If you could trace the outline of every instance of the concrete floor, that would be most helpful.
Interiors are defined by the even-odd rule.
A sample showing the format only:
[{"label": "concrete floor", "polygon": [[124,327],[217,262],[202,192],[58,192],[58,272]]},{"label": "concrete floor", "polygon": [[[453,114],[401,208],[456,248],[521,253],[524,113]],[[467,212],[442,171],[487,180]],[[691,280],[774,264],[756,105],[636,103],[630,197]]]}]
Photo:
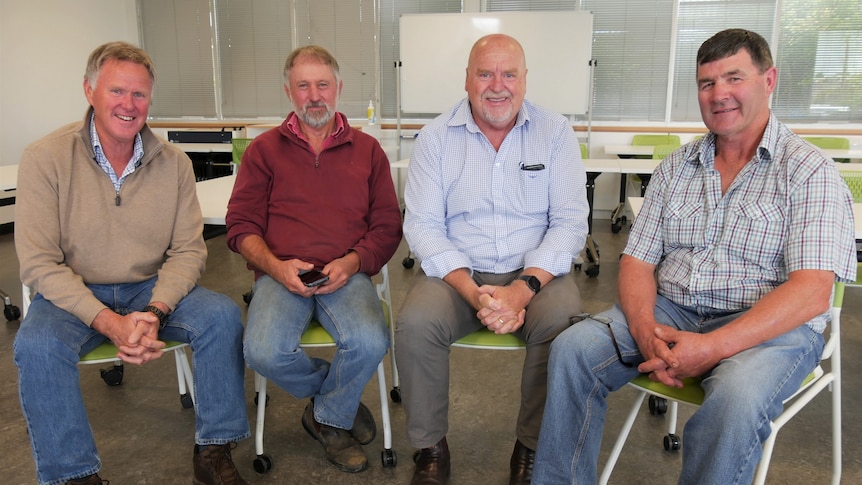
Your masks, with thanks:
[{"label": "concrete floor", "polygon": [[[164,358],[143,367],[127,366],[123,386],[106,387],[95,365],[81,367],[81,381],[103,465],[101,476],[115,484],[183,484],[191,482],[194,411],[182,409],[178,400],[173,358]],[[508,475],[508,460],[512,449],[522,351],[487,351],[452,349],[451,408],[449,442],[452,455],[452,484],[506,484]],[[257,474],[252,465],[255,456],[253,439],[242,441],[232,455],[242,474],[251,484],[407,484],[412,474],[411,448],[406,442],[404,408],[390,403],[397,467],[384,469],[381,464],[382,434],[366,448],[371,463],[367,471],[353,475],[340,472],[326,462],[321,447],[301,428],[300,419],[306,400],[297,400],[270,384],[265,446],[275,465],[267,475]],[[820,396],[783,429],[777,441],[768,483],[808,484],[829,483],[831,472],[829,393]],[[26,429],[18,401],[16,375],[11,349],[18,322],[10,321],[0,331],[0,389],[0,467],[3,484],[35,484],[35,472]],[[862,444],[854,438],[862,434],[862,423],[856,415],[862,395],[860,360],[862,353],[862,289],[849,289],[843,309],[844,483],[862,483]],[[666,427],[665,418],[652,417],[643,409],[611,481],[620,484],[675,483],[681,461],[679,453],[663,451],[662,442]],[[606,220],[597,220],[594,231],[603,258],[599,277],[590,279],[582,272],[576,276],[586,311],[597,312],[611,305],[616,295],[617,260],[628,230],[613,235]],[[227,250],[223,235],[209,240],[209,265],[201,284],[231,296],[243,310],[242,293],[248,290],[252,278],[241,257]],[[0,234],[0,286],[20,306],[21,294],[12,234]],[[611,396],[601,459],[603,464],[635,395],[627,387]],[[404,243],[390,264],[391,285],[396,312],[416,270],[401,267],[406,248]],[[376,378],[367,387],[363,401],[377,414],[380,408]],[[246,372],[248,412],[252,428],[255,420],[253,371]],[[681,418],[686,418],[692,411],[681,407]],[[318,349],[314,354],[331,355],[328,349]],[[387,358],[387,377],[392,380]]]}]

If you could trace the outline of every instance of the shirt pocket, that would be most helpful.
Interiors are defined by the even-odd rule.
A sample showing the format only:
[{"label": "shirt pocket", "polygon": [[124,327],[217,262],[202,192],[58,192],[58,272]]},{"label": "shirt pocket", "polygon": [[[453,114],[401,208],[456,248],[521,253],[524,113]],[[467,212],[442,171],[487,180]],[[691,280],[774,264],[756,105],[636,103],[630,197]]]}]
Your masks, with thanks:
[{"label": "shirt pocket", "polygon": [[690,247],[698,247],[704,245],[705,231],[704,211],[702,205],[696,203],[672,201],[668,203],[662,223],[664,230],[664,242],[671,247],[685,246]]},{"label": "shirt pocket", "polygon": [[733,221],[728,226],[729,232],[727,236],[731,249],[738,254],[742,254],[747,259],[755,261],[762,265],[770,265],[782,249],[786,227],[786,218],[784,210],[781,206],[771,203],[759,201],[747,201],[741,203],[732,210]]},{"label": "shirt pocket", "polygon": [[520,170],[521,183],[520,192],[520,204],[522,214],[547,214],[548,210],[548,198],[550,194],[550,188],[549,184],[550,178],[549,171],[547,166],[541,170]]}]

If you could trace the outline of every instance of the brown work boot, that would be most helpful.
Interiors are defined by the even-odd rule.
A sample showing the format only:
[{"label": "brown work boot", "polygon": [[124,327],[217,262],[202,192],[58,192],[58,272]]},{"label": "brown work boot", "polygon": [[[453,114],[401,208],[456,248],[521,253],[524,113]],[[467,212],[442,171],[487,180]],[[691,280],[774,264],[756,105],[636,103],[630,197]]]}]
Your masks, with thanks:
[{"label": "brown work boot", "polygon": [[368,460],[363,449],[348,430],[341,429],[322,424],[315,420],[313,414],[313,403],[309,403],[306,407],[301,420],[304,429],[323,446],[327,460],[340,470],[351,473],[361,472],[367,468]]},{"label": "brown work boot", "polygon": [[431,447],[422,449],[415,452],[413,457],[416,467],[410,485],[444,485],[449,483],[450,473],[450,455],[445,435],[438,443]]},{"label": "brown work boot", "polygon": [[75,479],[70,480],[66,482],[66,485],[108,485],[111,483],[107,480],[102,480],[97,474],[93,474],[86,477]]},{"label": "brown work boot", "polygon": [[370,443],[375,439],[377,431],[374,418],[370,410],[364,404],[360,402],[354,421],[353,428],[348,431],[361,445],[366,445]]},{"label": "brown work boot", "polygon": [[221,445],[199,445],[200,451],[196,452],[193,457],[194,471],[193,485],[248,485],[248,482],[243,479],[240,475],[232,460],[231,453],[232,447],[235,447],[235,443],[228,443]]}]

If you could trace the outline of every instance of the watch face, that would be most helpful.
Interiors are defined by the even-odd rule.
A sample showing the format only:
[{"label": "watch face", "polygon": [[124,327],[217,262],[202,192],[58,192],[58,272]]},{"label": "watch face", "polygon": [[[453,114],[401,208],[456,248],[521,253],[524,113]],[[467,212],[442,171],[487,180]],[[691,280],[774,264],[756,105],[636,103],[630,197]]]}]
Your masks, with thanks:
[{"label": "watch face", "polygon": [[534,293],[538,293],[541,288],[541,282],[534,276],[522,276],[519,278],[527,283],[527,284]]}]

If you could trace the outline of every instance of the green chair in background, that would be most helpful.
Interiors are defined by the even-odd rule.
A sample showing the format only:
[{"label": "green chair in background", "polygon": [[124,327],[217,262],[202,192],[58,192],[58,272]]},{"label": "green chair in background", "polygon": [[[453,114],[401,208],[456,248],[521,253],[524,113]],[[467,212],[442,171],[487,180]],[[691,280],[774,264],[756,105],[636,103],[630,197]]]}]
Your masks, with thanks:
[{"label": "green chair in background", "polygon": [[662,160],[668,156],[671,153],[680,147],[680,145],[668,144],[663,144],[661,145],[656,145],[653,154],[652,159],[657,160]]},{"label": "green chair in background", "polygon": [[232,138],[232,163],[235,165],[234,174],[241,163],[243,154],[252,141],[252,138]]},{"label": "green chair in background", "polygon": [[841,172],[841,175],[848,187],[855,203],[862,203],[862,172]]},{"label": "green chair in background", "polygon": [[[663,134],[640,134],[632,136],[632,146],[647,146],[668,145],[674,145],[677,147],[681,146],[680,137],[677,135]],[[654,158],[651,156],[636,156],[633,158],[649,159]]]},{"label": "green chair in background", "polygon": [[[850,150],[850,143],[848,138],[838,137],[821,137],[803,137],[803,139],[816,146],[822,149],[831,149]],[[845,158],[838,158],[834,161],[841,163],[849,163],[850,160]]]},{"label": "green chair in background", "polygon": [[586,144],[582,143],[580,145],[580,151],[582,159],[587,159],[589,154],[588,153],[588,149]]}]

